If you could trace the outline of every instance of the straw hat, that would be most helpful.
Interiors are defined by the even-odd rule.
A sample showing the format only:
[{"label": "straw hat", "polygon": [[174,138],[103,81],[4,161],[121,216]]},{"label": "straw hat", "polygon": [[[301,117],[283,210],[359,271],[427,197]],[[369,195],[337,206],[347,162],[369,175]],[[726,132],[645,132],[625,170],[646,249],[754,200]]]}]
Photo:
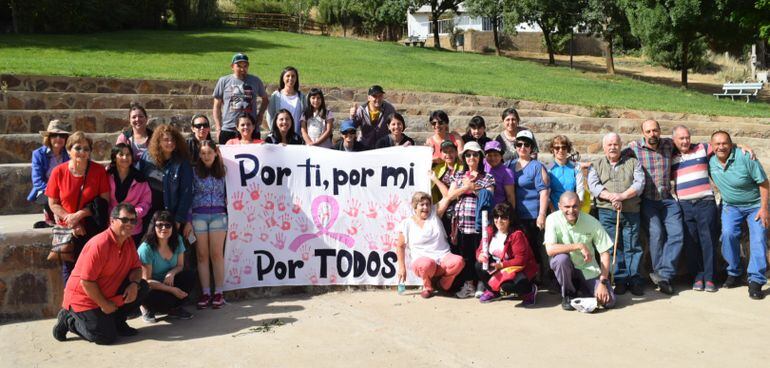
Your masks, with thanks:
[{"label": "straw hat", "polygon": [[62,121],[58,119],[55,119],[50,121],[48,125],[47,130],[43,131],[39,131],[40,135],[47,137],[51,133],[67,134],[71,134],[70,129],[71,129],[69,124]]}]

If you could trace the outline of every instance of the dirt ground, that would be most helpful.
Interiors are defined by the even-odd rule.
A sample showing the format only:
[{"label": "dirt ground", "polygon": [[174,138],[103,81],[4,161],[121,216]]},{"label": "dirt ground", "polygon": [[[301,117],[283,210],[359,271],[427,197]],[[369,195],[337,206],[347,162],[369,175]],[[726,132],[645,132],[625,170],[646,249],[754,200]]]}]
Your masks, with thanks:
[{"label": "dirt ground", "polygon": [[300,294],[271,299],[258,299],[231,303],[221,310],[194,311],[196,317],[187,321],[162,321],[152,325],[137,319],[128,322],[140,331],[138,336],[120,339],[114,346],[98,346],[84,341],[69,333],[67,342],[57,342],[51,335],[54,319],[0,325],[0,367],[126,366],[245,367],[395,367],[410,366],[445,367],[532,366],[711,367],[726,366],[765,367],[767,346],[770,336],[769,299],[761,301],[749,300],[746,287],[710,293],[683,290],[686,285],[678,285],[679,294],[670,298],[649,289],[644,297],[621,296],[616,309],[587,314],[562,311],[559,296],[541,292],[536,306],[528,308],[517,307],[518,301],[505,300],[482,305],[477,301],[440,297],[423,300],[412,290],[401,296],[390,290],[336,292],[317,295]]}]

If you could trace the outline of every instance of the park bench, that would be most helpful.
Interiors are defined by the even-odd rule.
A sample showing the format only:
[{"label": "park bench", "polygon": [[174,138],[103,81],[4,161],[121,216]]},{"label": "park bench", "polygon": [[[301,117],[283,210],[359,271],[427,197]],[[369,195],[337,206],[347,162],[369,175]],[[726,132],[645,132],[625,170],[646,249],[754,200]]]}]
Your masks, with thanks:
[{"label": "park bench", "polygon": [[758,93],[763,87],[763,82],[749,83],[745,82],[741,83],[736,83],[728,82],[723,85],[723,93],[715,93],[714,95],[718,99],[721,97],[730,97],[733,101],[735,97],[745,97],[747,103],[750,102],[750,97],[756,97]]},{"label": "park bench", "polygon": [[417,36],[409,36],[403,43],[407,46],[417,46],[424,47],[426,40],[426,38],[422,38]]}]

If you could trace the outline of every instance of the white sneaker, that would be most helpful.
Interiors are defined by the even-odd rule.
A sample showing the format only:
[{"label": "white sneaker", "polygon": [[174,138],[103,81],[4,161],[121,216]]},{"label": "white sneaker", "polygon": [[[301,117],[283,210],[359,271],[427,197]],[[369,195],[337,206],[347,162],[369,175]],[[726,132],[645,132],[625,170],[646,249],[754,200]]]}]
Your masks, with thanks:
[{"label": "white sneaker", "polygon": [[478,299],[479,298],[482,296],[485,290],[484,284],[482,282],[478,282],[476,287],[476,291],[475,292],[474,297]]},{"label": "white sneaker", "polygon": [[457,298],[461,298],[461,299],[473,297],[475,294],[475,288],[472,281],[466,281],[460,290],[455,294]]}]

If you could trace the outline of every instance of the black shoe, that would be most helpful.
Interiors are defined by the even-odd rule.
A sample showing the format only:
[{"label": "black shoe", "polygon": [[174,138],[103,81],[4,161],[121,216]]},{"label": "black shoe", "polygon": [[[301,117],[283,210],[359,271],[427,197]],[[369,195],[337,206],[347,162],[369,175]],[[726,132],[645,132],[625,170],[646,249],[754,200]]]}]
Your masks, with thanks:
[{"label": "black shoe", "polygon": [[130,336],[134,336],[138,334],[138,330],[129,326],[125,321],[121,323],[118,323],[117,328],[117,332],[119,336],[123,336],[125,337]]},{"label": "black shoe", "polygon": [[628,288],[627,284],[623,283],[617,283],[615,286],[614,290],[614,294],[617,295],[622,295],[626,293],[628,289]]},{"label": "black shoe", "polygon": [[60,309],[57,316],[57,322],[53,329],[53,336],[56,340],[61,341],[66,341],[66,335],[69,330],[68,326],[66,322],[66,317],[68,313],[65,309]]},{"label": "black shoe", "polygon": [[643,284],[639,283],[636,283],[632,284],[630,289],[632,294],[635,296],[643,296],[644,294],[644,288]]},{"label": "black shoe", "polygon": [[741,285],[741,281],[740,276],[736,276],[728,275],[725,281],[722,286],[722,288],[733,288],[737,287]]},{"label": "black shoe", "polygon": [[761,289],[762,285],[758,283],[754,282],[749,282],[749,294],[750,298],[756,300],[760,300],[764,299],[764,294]]},{"label": "black shoe", "polygon": [[53,226],[44,221],[38,221],[33,224],[33,228],[35,229],[48,228],[54,227]]},{"label": "black shoe", "polygon": [[662,277],[655,272],[653,272],[649,274],[649,276],[651,280],[655,285],[659,285],[660,282],[665,280]]},{"label": "black shoe", "polygon": [[185,320],[191,319],[193,316],[192,314],[181,307],[180,307],[173,309],[168,312],[168,317],[176,319]]},{"label": "black shoe", "polygon": [[669,281],[665,280],[661,280],[658,282],[658,286],[661,293],[668,295],[672,295],[674,294],[674,290]]},{"label": "black shoe", "polygon": [[562,299],[561,307],[566,311],[573,311],[575,310],[573,306],[571,304],[571,297],[569,296],[564,296]]}]

